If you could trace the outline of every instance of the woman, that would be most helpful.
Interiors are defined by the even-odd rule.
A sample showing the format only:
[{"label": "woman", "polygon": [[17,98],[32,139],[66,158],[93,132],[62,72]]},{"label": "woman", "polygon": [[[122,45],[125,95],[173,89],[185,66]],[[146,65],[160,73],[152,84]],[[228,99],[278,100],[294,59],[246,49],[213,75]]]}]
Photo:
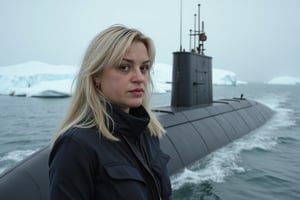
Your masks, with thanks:
[{"label": "woman", "polygon": [[143,35],[140,31],[116,25],[105,30],[95,37],[88,48],[81,66],[77,79],[76,87],[69,111],[61,127],[53,139],[52,148],[49,160],[50,199],[56,200],[79,199],[90,200],[95,199],[124,199],[128,200],[159,199],[170,199],[171,193],[171,187],[167,169],[168,156],[161,151],[159,144],[159,137],[163,134],[164,130],[149,108],[149,100],[152,86],[149,72],[154,61],[154,47],[151,39]]}]

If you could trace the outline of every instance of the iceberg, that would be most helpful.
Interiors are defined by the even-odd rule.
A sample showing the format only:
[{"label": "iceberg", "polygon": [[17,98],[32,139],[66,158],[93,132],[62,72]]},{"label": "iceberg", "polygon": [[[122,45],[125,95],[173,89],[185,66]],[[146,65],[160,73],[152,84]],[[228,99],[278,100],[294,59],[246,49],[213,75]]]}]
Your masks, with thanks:
[{"label": "iceberg", "polygon": [[238,84],[237,78],[235,73],[234,72],[222,69],[213,68],[213,84],[216,85],[232,85],[234,86]]},{"label": "iceberg", "polygon": [[[63,65],[54,65],[37,61],[31,61],[29,62],[7,66],[0,66],[0,95],[24,96],[31,97],[67,97],[72,95],[74,87],[74,79],[79,69],[79,66]],[[152,77],[153,79],[154,93],[163,93],[170,92],[172,88],[172,65],[161,63],[155,63],[151,72]],[[227,70],[213,68],[213,84],[218,85],[234,85],[244,83],[239,81],[238,81],[235,73]]]},{"label": "iceberg", "polygon": [[300,84],[300,77],[298,78],[293,77],[289,76],[279,76],[281,77],[276,77],[267,82],[267,84],[271,84],[286,85],[295,85]]},{"label": "iceberg", "polygon": [[40,97],[64,97],[72,95],[72,83],[75,76],[79,68],[75,66],[61,65],[53,65],[36,61],[28,62],[10,66],[4,66],[0,67],[0,94],[5,95],[19,96]]},{"label": "iceberg", "polygon": [[153,92],[156,93],[163,93],[170,92],[172,88],[172,66],[168,64],[162,63],[155,63],[151,72],[151,75],[154,86],[154,88]]}]

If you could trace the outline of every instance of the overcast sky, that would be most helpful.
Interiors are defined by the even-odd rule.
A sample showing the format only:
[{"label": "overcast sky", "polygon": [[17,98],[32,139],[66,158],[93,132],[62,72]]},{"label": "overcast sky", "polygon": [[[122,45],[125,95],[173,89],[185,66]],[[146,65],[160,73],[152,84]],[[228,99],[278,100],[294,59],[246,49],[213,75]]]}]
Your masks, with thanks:
[{"label": "overcast sky", "polygon": [[[180,50],[180,0],[153,0],[149,1],[133,0],[28,0],[0,0],[0,24],[1,28],[0,47],[0,66],[10,65],[33,60],[54,64],[80,65],[81,60],[88,44],[97,33],[113,24],[120,24],[139,29],[154,40],[157,52],[156,61],[164,63],[172,64],[172,52]],[[197,4],[201,3],[201,21],[205,20],[205,29],[208,39],[205,45],[206,50],[205,54],[213,57],[213,67],[230,70],[236,73],[239,80],[250,81],[267,81],[275,77],[285,75],[289,76],[300,77],[300,0],[183,0],[182,42],[185,49],[189,49],[189,29],[194,28],[194,14],[198,12]]]}]

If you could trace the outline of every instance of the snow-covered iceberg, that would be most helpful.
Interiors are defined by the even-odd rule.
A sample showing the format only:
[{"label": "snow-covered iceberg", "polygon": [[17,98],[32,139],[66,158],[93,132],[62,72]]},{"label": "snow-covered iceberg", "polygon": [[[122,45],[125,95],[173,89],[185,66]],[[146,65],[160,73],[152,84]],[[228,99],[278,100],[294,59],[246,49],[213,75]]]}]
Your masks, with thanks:
[{"label": "snow-covered iceberg", "polygon": [[160,63],[155,63],[151,72],[151,74],[152,80],[154,84],[154,92],[157,93],[161,93],[170,92],[172,88],[172,66],[168,64]]},{"label": "snow-covered iceberg", "polygon": [[0,94],[4,95],[27,96],[63,97],[72,95],[72,82],[79,68],[75,66],[63,65],[53,65],[45,63],[34,61],[29,62],[23,63],[15,65],[8,66],[4,66],[0,67]]},{"label": "snow-covered iceberg", "polygon": [[[64,97],[72,95],[73,81],[79,69],[79,66],[59,65],[55,65],[34,61],[8,66],[0,66],[0,94],[7,95],[37,97]],[[154,88],[154,93],[163,93],[171,91],[172,75],[172,65],[161,63],[155,63],[151,74],[153,78]],[[235,73],[227,70],[213,68],[213,84],[218,85],[234,85],[239,84]]]},{"label": "snow-covered iceberg", "polygon": [[295,85],[300,84],[300,78],[297,78],[289,76],[279,76],[281,77],[276,77],[267,82],[267,84],[271,84],[286,85]]},{"label": "snow-covered iceberg", "polygon": [[237,80],[236,74],[234,72],[222,69],[219,69],[213,68],[213,84],[216,85],[237,85],[238,81]]}]

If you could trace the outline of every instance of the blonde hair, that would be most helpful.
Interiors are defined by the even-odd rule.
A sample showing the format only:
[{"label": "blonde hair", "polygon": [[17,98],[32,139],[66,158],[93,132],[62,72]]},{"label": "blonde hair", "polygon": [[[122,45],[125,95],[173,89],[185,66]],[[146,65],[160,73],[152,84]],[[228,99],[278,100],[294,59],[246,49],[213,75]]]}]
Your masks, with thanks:
[{"label": "blonde hair", "polygon": [[[52,139],[52,145],[59,136],[72,127],[89,128],[96,126],[98,127],[100,135],[110,140],[117,141],[119,140],[110,131],[109,127],[113,127],[113,121],[106,108],[110,104],[103,94],[95,85],[93,77],[105,67],[112,67],[120,64],[126,52],[126,51],[133,42],[143,42],[148,52],[148,54],[152,67],[155,56],[155,50],[152,40],[144,35],[139,31],[135,29],[131,29],[121,25],[115,25],[106,29],[97,35],[91,42],[86,52],[79,72],[77,76],[77,81],[75,90],[72,99],[69,110],[61,126]],[[150,74],[149,83],[142,104],[150,116],[150,121],[148,125],[148,128],[151,135],[159,137],[164,133],[164,129],[150,109],[150,94],[151,96],[153,86]]]}]

